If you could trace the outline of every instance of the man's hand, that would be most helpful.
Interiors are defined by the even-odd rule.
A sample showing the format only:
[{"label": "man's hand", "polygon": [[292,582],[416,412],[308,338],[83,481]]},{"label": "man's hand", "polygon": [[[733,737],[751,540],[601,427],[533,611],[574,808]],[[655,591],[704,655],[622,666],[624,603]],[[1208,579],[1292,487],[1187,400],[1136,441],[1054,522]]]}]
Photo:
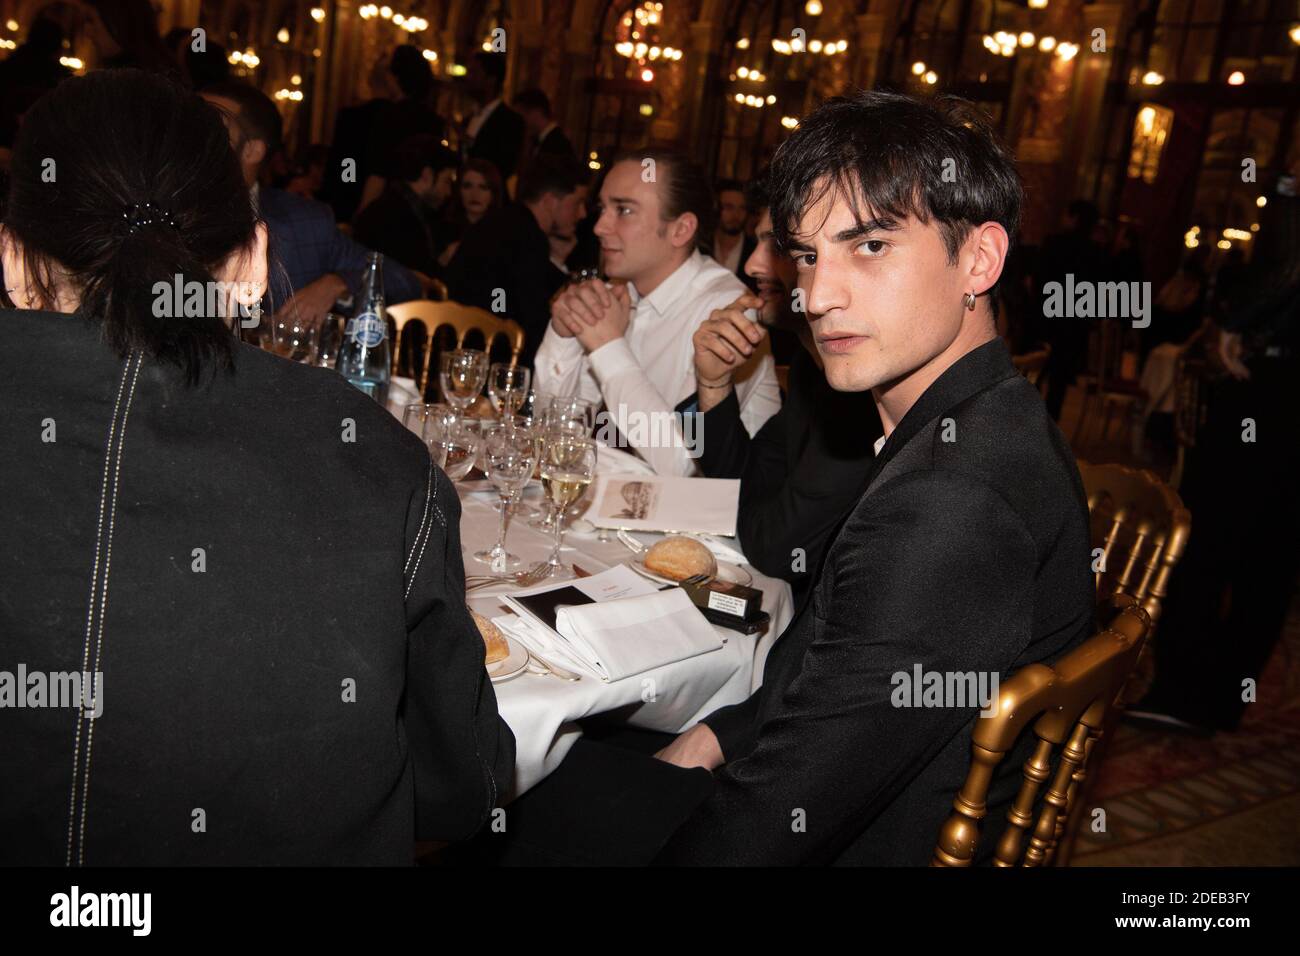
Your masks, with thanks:
[{"label": "man's hand", "polygon": [[1242,346],[1240,334],[1220,330],[1218,338],[1217,348],[1218,356],[1226,370],[1236,379],[1245,380],[1251,378],[1249,369],[1242,360]]},{"label": "man's hand", "polygon": [[607,288],[602,280],[593,279],[565,288],[556,298],[552,305],[552,327],[561,336],[578,338],[586,351],[590,352],[624,335],[629,323],[631,304],[626,284],[620,283]]},{"label": "man's hand", "polygon": [[338,297],[347,290],[347,285],[337,274],[327,273],[296,291],[293,296],[276,314],[277,318],[293,315],[293,310],[297,310],[299,320],[306,324],[314,324],[319,321],[332,310]]},{"label": "man's hand", "polygon": [[656,758],[679,767],[686,768],[702,767],[712,771],[726,762],[714,732],[706,724],[700,723],[679,735],[673,742],[655,754]]},{"label": "man's hand", "polygon": [[[763,302],[759,296],[747,292],[725,308],[712,311],[708,319],[699,326],[693,336],[695,375],[700,386],[699,393],[700,408],[703,412],[724,399],[730,390],[730,380],[736,369],[750,358],[767,334],[766,330],[745,316],[743,310],[747,308],[761,309]],[[721,387],[707,387],[704,383],[726,384]]]}]

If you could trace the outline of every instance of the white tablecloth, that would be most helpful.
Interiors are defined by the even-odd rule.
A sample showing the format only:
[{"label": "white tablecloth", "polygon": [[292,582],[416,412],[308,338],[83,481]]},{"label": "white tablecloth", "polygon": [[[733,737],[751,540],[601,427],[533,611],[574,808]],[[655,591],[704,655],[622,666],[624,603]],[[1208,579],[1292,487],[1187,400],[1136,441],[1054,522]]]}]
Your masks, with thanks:
[{"label": "white tablecloth", "polygon": [[[771,624],[764,634],[747,635],[723,628],[716,629],[726,642],[725,648],[620,681],[606,683],[585,674],[578,683],[526,672],[494,686],[500,712],[516,736],[517,754],[513,794],[518,797],[554,770],[582,733],[575,720],[626,707],[629,725],[673,734],[686,729],[717,708],[745,699],[761,682],[766,653],[793,615],[790,585],[745,566],[764,593],[763,608],[771,615]],[[466,494],[462,488],[462,550],[467,574],[483,573],[487,566],[473,558],[473,552],[488,548],[495,540],[499,521],[495,495],[480,492]],[[603,543],[596,532],[581,534],[567,530],[561,559],[593,573],[628,560],[632,553],[612,535]],[[506,548],[523,559],[526,567],[548,556],[553,538],[530,527],[523,517],[511,516]],[[469,605],[488,618],[511,612],[497,596],[507,588],[497,587],[470,592]],[[540,502],[540,487],[527,490],[524,503]],[[642,541],[655,540],[655,535],[638,535]]]}]

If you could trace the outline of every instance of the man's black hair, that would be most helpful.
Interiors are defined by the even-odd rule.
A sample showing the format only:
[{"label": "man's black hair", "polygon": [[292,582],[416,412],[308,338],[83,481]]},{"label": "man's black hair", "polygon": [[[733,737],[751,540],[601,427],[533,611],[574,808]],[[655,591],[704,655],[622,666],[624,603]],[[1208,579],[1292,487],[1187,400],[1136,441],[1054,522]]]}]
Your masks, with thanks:
[{"label": "man's black hair", "polygon": [[1012,156],[998,141],[985,118],[972,103],[951,96],[926,99],[882,91],[863,91],[852,97],[837,97],[826,101],[800,124],[774,155],[769,186],[774,233],[779,245],[787,248],[804,210],[832,191],[846,198],[861,223],[871,219],[899,223],[910,215],[925,223],[936,222],[945,243],[950,264],[955,264],[960,246],[972,228],[988,221],[1000,223],[1014,243],[1019,228],[1022,189]]},{"label": "man's black hair", "polygon": [[272,100],[258,89],[242,81],[230,80],[208,85],[203,88],[203,93],[234,101],[239,107],[238,124],[248,138],[263,140],[267,145],[267,159],[278,150],[282,142],[282,119]]},{"label": "man's black hair", "polygon": [[522,112],[526,110],[538,110],[549,120],[553,118],[549,98],[543,91],[537,88],[530,88],[519,93],[513,100],[513,105],[516,110]]},{"label": "man's black hair", "polygon": [[738,180],[731,178],[722,178],[715,181],[714,194],[720,197],[723,192],[737,192],[744,193],[744,188]]},{"label": "man's black hair", "polygon": [[475,52],[475,59],[485,75],[494,81],[495,87],[499,90],[504,84],[506,72],[506,58],[504,54],[485,51]]},{"label": "man's black hair", "polygon": [[411,44],[403,44],[394,48],[389,67],[390,71],[396,79],[404,97],[408,99],[423,100],[428,94],[433,84],[433,74],[430,66],[419,49]]},{"label": "man's black hair", "polygon": [[547,193],[564,197],[574,192],[578,187],[587,183],[588,175],[586,167],[570,157],[545,155],[539,157],[525,169],[518,182],[517,189],[517,199],[521,202],[534,202]]},{"label": "man's black hair", "polygon": [[745,199],[747,208],[751,214],[758,214],[762,210],[770,206],[770,171],[769,167],[764,167],[750,180],[745,189]]},{"label": "man's black hair", "polygon": [[445,168],[458,168],[459,158],[456,153],[441,144],[437,138],[430,134],[417,134],[406,138],[397,147],[394,157],[396,175],[404,182],[410,183],[418,180],[426,167],[432,169],[435,177]]}]

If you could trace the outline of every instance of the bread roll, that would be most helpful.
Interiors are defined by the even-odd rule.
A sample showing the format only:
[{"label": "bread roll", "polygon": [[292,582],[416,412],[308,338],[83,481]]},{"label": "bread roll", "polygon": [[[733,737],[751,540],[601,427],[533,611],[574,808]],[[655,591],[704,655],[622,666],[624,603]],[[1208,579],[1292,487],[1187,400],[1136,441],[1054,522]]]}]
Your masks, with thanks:
[{"label": "bread roll", "polygon": [[707,547],[693,539],[680,536],[670,536],[656,543],[645,555],[644,562],[646,569],[671,580],[680,581],[702,573],[712,578],[717,575],[717,562]]},{"label": "bread roll", "polygon": [[491,664],[503,660],[509,656],[509,648],[505,639],[500,631],[493,623],[476,612],[471,611],[472,616],[485,643],[485,664]]}]

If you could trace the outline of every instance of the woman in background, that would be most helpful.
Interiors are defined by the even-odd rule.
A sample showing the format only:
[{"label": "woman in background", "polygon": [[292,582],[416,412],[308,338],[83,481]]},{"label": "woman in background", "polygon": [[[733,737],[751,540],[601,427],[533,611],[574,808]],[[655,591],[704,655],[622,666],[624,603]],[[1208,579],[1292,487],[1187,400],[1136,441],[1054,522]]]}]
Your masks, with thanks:
[{"label": "woman in background", "polygon": [[450,212],[436,238],[439,264],[444,269],[454,256],[466,230],[483,219],[491,211],[501,206],[504,201],[504,186],[496,166],[489,161],[471,159],[466,162],[460,172],[458,186],[454,192]]}]

